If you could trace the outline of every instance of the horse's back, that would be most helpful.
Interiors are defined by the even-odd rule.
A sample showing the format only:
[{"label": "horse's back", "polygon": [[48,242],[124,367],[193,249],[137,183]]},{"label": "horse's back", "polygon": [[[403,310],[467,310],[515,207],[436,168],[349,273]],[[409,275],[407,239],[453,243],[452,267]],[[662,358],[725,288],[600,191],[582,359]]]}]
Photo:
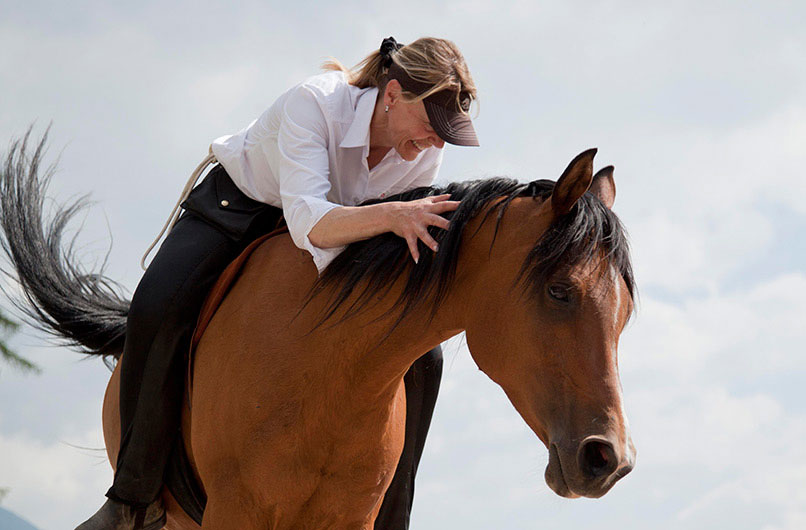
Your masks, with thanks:
[{"label": "horse's back", "polygon": [[247,309],[253,312],[271,312],[271,322],[286,324],[292,320],[301,307],[310,289],[317,277],[317,272],[309,253],[300,249],[295,246],[288,233],[283,233],[266,240],[253,251],[242,268],[234,284],[218,308],[210,324],[211,330],[205,330],[204,341],[209,333],[216,334],[216,321],[228,318]]}]

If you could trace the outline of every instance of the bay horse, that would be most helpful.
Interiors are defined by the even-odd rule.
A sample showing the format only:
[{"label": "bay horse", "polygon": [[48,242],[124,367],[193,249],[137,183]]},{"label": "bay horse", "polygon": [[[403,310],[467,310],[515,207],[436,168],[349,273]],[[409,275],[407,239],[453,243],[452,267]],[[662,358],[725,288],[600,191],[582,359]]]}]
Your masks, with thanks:
[{"label": "bay horse", "polygon": [[[423,252],[418,264],[411,263],[405,241],[390,233],[352,244],[319,276],[309,255],[295,246],[287,234],[271,238],[255,250],[209,324],[196,349],[192,375],[192,393],[181,417],[186,452],[208,499],[201,529],[370,529],[402,452],[406,409],[403,376],[420,355],[453,336],[465,331],[468,349],[479,368],[504,389],[512,404],[550,453],[544,479],[553,491],[564,497],[600,497],[633,468],[635,455],[623,404],[617,361],[618,339],[633,311],[634,281],[626,235],[612,207],[616,195],[612,165],[593,175],[594,148],[575,157],[557,181],[541,180],[525,183],[499,178],[416,189],[383,200],[407,200],[446,193],[462,203],[449,215],[450,228],[432,233],[439,243],[438,253]],[[61,244],[64,225],[81,206],[80,201],[60,210],[47,222],[43,216],[44,191],[52,169],[39,176],[44,140],[29,157],[26,138],[14,144],[2,168],[2,245],[11,259],[24,294],[27,314],[45,329],[93,354],[120,357],[128,303],[112,281],[76,266],[72,245]],[[118,411],[119,369],[114,369],[104,401],[104,435],[110,463],[116,463],[120,434]],[[165,489],[164,497],[171,529],[198,528]]]}]

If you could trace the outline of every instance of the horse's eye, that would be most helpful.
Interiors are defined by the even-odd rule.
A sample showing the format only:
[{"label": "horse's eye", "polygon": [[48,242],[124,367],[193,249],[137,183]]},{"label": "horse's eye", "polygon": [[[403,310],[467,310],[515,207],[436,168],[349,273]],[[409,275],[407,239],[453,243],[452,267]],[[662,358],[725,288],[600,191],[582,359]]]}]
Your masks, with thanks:
[{"label": "horse's eye", "polygon": [[548,292],[550,297],[558,301],[565,302],[569,302],[569,290],[566,286],[558,284],[554,284],[548,287]]}]

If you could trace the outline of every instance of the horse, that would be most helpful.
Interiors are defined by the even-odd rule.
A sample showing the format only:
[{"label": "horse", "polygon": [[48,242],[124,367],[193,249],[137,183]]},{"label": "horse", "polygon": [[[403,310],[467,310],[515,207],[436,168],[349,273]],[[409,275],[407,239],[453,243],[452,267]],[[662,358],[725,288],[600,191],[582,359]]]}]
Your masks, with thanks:
[{"label": "horse", "polygon": [[[527,183],[504,177],[414,189],[382,200],[407,200],[446,193],[460,202],[447,230],[433,230],[440,247],[436,253],[423,251],[418,264],[409,259],[406,242],[391,233],[350,244],[319,276],[311,259],[283,233],[256,247],[199,340],[192,366],[192,389],[180,419],[183,442],[193,470],[207,497],[201,529],[371,529],[402,450],[406,409],[403,375],[423,352],[462,332],[476,366],[498,385],[550,455],[544,481],[562,497],[601,497],[634,467],[636,453],[625,414],[617,360],[618,338],[634,311],[635,284],[625,230],[612,209],[616,193],[612,165],[593,174],[594,148],[575,156],[557,181],[539,180]],[[120,360],[128,303],[112,280],[77,266],[72,244],[62,244],[62,229],[83,204],[79,201],[58,210],[49,222],[43,216],[45,189],[53,168],[39,175],[45,136],[30,156],[27,136],[13,145],[2,169],[2,246],[10,258],[25,297],[22,308],[39,326],[91,354]],[[118,410],[119,367],[114,369],[104,398],[103,427],[109,462],[115,465],[120,437]],[[199,529],[165,489],[169,529]]]}]

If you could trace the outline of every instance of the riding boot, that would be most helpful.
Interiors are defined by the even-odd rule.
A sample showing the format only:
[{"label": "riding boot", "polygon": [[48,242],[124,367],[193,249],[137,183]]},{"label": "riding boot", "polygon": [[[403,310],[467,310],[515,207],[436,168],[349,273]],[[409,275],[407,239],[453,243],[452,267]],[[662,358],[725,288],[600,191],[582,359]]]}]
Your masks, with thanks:
[{"label": "riding boot", "polygon": [[161,530],[166,522],[166,514],[160,499],[156,500],[144,507],[137,507],[109,498],[104,505],[89,519],[77,527],[76,530]]}]

